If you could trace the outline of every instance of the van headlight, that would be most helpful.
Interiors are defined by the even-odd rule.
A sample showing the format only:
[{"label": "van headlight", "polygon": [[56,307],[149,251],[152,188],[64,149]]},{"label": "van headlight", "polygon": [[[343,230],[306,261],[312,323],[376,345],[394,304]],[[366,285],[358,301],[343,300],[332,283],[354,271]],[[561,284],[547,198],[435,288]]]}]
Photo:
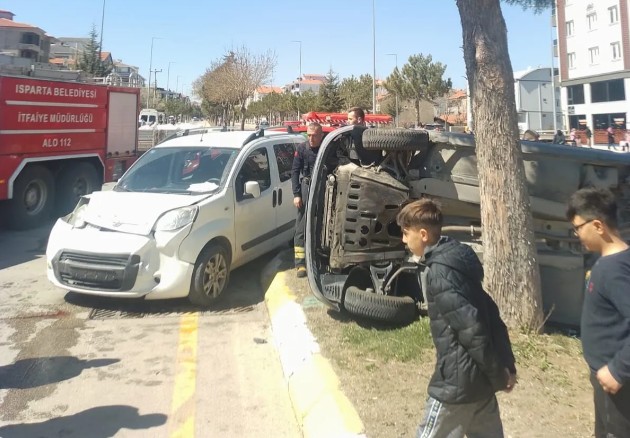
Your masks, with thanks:
[{"label": "van headlight", "polygon": [[195,220],[198,210],[198,206],[192,206],[188,207],[185,207],[169,211],[162,215],[157,221],[155,225],[155,231],[173,231],[181,228],[191,223]]},{"label": "van headlight", "polygon": [[77,207],[68,217],[68,223],[75,228],[81,228],[85,227],[86,223],[85,218],[87,211],[88,205],[87,203],[83,203]]}]

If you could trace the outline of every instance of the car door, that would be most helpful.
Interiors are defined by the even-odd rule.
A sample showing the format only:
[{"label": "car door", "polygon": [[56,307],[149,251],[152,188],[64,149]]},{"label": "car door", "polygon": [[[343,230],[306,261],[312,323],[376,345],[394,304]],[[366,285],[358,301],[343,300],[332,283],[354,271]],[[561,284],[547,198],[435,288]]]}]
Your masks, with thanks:
[{"label": "car door", "polygon": [[[234,222],[235,226],[235,264],[239,265],[273,249],[275,244],[276,213],[274,208],[277,201],[272,179],[270,158],[273,159],[273,153],[268,142],[249,151],[240,163],[234,180],[235,214]],[[244,193],[245,185],[249,181],[255,181],[259,183],[260,189],[260,196],[255,198],[248,196]]]},{"label": "car door", "polygon": [[293,236],[297,214],[297,210],[293,204],[293,195],[291,179],[293,159],[299,139],[285,139],[276,141],[273,145],[274,168],[273,176],[275,179],[274,184],[277,196],[276,213],[276,237],[277,245],[281,245],[290,240]]}]

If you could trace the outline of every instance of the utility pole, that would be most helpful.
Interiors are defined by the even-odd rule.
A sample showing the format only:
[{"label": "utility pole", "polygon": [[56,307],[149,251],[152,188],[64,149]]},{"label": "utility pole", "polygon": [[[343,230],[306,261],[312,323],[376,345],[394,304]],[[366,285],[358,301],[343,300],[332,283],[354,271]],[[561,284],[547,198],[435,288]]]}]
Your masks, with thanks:
[{"label": "utility pole", "polygon": [[[299,92],[298,90],[298,95],[302,94],[301,93],[302,68],[302,41],[298,40],[294,40],[291,42],[300,44],[299,45],[299,69],[298,86]],[[298,106],[298,120],[300,117],[300,112],[299,103]]]},{"label": "utility pole", "polygon": [[150,61],[149,72],[149,80],[147,86],[146,108],[149,108],[150,94],[151,85],[152,65],[153,52],[154,40],[157,39],[162,39],[159,37],[154,37],[154,35],[151,39]]},{"label": "utility pole", "polygon": [[102,53],[103,34],[104,24],[105,8],[106,0],[103,0],[102,13],[101,31],[100,34],[99,51],[98,60],[101,66],[103,65],[101,57]]},{"label": "utility pole", "polygon": [[[154,74],[154,78],[153,93],[152,99],[153,99],[155,99],[157,87],[157,73],[162,72],[162,69],[158,69],[160,70],[155,69],[154,71],[153,69]],[[152,104],[153,104],[153,100],[152,100]]]},{"label": "utility pole", "polygon": [[167,84],[166,88],[167,88],[166,100],[167,102],[169,97],[170,91],[169,87],[170,79],[170,65],[177,62],[170,61],[168,64],[167,75]]}]

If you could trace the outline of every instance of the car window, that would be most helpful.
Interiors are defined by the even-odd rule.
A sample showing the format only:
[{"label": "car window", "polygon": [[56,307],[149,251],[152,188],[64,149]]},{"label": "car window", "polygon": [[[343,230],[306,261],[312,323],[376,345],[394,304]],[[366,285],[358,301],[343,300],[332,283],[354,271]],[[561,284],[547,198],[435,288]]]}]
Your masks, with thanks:
[{"label": "car window", "polygon": [[243,198],[245,183],[251,181],[255,181],[259,183],[261,193],[267,190],[271,187],[271,176],[268,157],[267,153],[267,149],[264,147],[251,152],[243,164],[243,165],[236,178],[236,195],[238,200],[244,199]]},{"label": "car window", "polygon": [[285,143],[283,144],[278,144],[274,145],[274,152],[279,172],[279,176],[281,183],[291,179],[292,167],[295,150],[294,144],[290,143]]}]

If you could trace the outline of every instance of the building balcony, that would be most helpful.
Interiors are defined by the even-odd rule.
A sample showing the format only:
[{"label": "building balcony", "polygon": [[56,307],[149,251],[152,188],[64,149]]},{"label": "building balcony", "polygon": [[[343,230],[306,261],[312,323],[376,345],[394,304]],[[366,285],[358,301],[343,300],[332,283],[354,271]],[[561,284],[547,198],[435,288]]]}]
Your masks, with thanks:
[{"label": "building balcony", "polygon": [[23,43],[19,43],[17,47],[21,50],[26,50],[33,51],[39,53],[40,53],[42,49],[41,49],[39,45],[33,44]]}]

